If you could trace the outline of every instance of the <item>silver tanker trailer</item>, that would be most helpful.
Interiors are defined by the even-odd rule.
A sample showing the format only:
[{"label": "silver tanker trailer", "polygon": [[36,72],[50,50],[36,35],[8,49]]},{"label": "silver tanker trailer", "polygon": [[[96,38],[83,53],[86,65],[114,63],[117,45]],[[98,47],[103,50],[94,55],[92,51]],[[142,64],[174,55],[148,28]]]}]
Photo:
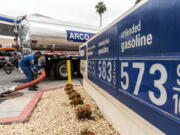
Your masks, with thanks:
[{"label": "silver tanker trailer", "polygon": [[15,39],[19,49],[23,51],[24,54],[39,50],[42,52],[43,56],[41,62],[43,66],[46,70],[48,76],[53,79],[65,79],[67,78],[66,67],[66,59],[71,59],[72,61],[72,73],[80,73],[80,63],[79,46],[83,43],[85,42],[95,35],[100,29],[100,28],[92,26],[85,25],[61,21],[48,17],[37,14],[25,16],[19,20],[21,20],[22,21],[15,23],[15,28],[14,32],[15,36]]}]

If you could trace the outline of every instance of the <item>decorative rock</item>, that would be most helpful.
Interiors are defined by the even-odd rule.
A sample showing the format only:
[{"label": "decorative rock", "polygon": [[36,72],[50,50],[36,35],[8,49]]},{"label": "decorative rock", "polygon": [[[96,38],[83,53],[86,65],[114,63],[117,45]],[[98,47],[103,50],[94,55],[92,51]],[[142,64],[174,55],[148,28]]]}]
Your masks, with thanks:
[{"label": "decorative rock", "polygon": [[5,125],[0,125],[0,135],[81,135],[81,131],[86,128],[90,131],[96,134],[93,135],[121,135],[118,133],[111,127],[109,122],[102,117],[102,115],[96,104],[83,88],[81,86],[76,88],[80,95],[85,98],[84,102],[90,105],[92,113],[96,116],[94,120],[83,120],[79,121],[76,117],[76,115],[74,111],[75,107],[66,105],[69,101],[68,96],[67,97],[66,92],[61,89],[50,91],[45,92],[37,106],[31,116],[28,122],[26,123],[17,123]]}]

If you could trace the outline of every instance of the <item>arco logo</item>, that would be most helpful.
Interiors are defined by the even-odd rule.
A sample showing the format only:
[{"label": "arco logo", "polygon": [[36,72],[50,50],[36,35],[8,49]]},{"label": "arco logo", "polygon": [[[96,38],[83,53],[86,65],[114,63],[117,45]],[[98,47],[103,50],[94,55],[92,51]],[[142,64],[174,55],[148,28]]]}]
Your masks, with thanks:
[{"label": "arco logo", "polygon": [[85,42],[91,38],[96,34],[92,33],[89,33],[85,32],[75,31],[68,30],[66,31],[67,33],[67,40],[69,40],[75,42]]}]

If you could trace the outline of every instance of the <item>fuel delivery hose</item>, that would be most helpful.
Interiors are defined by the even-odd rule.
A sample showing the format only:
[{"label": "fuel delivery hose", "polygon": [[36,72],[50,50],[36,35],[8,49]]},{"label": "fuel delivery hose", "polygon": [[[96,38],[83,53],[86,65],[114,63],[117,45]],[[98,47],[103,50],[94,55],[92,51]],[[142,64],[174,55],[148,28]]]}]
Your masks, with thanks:
[{"label": "fuel delivery hose", "polygon": [[38,83],[46,77],[46,74],[44,70],[40,70],[41,76],[40,74],[39,78],[36,79],[31,82],[27,83],[24,84],[19,86],[15,87],[15,91],[23,89],[34,85]]},{"label": "fuel delivery hose", "polygon": [[40,76],[36,79],[31,82],[23,84],[23,85],[18,86],[14,86],[1,92],[0,91],[0,96],[4,94],[4,93],[18,91],[16,90],[21,90],[28,87],[32,86],[38,83],[46,77],[46,74],[44,70],[40,70]]}]

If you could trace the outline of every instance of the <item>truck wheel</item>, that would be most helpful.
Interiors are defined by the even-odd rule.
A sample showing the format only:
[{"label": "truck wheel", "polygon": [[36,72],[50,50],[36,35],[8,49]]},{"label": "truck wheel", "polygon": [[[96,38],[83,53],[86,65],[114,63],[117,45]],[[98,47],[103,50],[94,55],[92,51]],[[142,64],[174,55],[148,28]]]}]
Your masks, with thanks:
[{"label": "truck wheel", "polygon": [[67,79],[67,74],[66,65],[66,61],[60,61],[62,62],[58,62],[56,65],[56,72],[57,78],[63,80]]},{"label": "truck wheel", "polygon": [[[65,61],[58,62],[56,65],[56,71],[57,79],[64,80],[66,80],[68,76],[67,72],[66,61],[64,60]],[[73,76],[74,69],[72,64],[71,67],[71,73]]]},{"label": "truck wheel", "polygon": [[13,69],[13,66],[11,64],[7,63],[4,65],[4,70],[6,74],[11,74]]}]

